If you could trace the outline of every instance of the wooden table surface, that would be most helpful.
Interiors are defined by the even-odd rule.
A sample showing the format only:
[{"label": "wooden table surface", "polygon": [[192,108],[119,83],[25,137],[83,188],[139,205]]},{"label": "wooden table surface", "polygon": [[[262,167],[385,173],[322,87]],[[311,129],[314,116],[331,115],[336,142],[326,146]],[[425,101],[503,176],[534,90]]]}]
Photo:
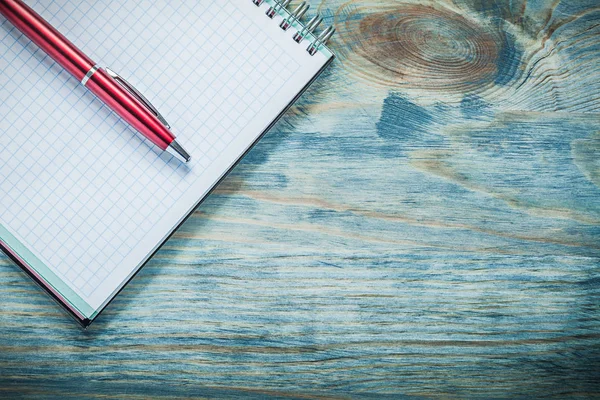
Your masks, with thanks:
[{"label": "wooden table surface", "polygon": [[600,6],[596,0],[462,0],[404,1],[331,0],[312,5],[339,29],[330,45],[339,58],[289,113],[241,163],[85,333],[4,256],[0,256],[0,399],[27,395],[64,398],[91,397],[338,397],[394,398],[400,395],[432,397],[600,396]]}]

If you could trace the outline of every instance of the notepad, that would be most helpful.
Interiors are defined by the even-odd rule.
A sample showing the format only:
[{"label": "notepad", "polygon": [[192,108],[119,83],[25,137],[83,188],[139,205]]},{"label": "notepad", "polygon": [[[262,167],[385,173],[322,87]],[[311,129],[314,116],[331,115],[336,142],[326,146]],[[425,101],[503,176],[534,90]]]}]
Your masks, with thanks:
[{"label": "notepad", "polygon": [[297,21],[287,32],[278,27],[283,17],[290,17],[284,8],[271,20],[264,14],[275,2],[266,0],[259,8],[251,0],[123,2],[119,1],[31,0],[28,4],[100,65],[109,67],[132,82],[161,112],[194,159],[186,166],[143,138],[0,15],[0,247],[84,325],[89,324],[216,185],[334,58],[325,45],[311,56],[306,47],[316,39],[311,33],[299,45],[291,38],[303,26]]}]

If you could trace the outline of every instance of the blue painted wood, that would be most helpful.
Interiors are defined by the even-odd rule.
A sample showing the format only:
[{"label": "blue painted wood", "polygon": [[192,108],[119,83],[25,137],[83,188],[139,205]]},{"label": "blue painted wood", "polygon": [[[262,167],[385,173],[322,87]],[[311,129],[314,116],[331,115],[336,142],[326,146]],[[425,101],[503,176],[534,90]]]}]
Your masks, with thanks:
[{"label": "blue painted wood", "polygon": [[86,332],[82,331],[5,257],[0,257],[0,397],[57,397],[109,394],[115,397],[352,397],[395,398],[401,395],[432,397],[600,396],[600,50],[600,9],[595,1],[466,0],[419,2],[336,0],[314,5],[339,30],[331,44],[339,59],[265,139],[245,159]]}]

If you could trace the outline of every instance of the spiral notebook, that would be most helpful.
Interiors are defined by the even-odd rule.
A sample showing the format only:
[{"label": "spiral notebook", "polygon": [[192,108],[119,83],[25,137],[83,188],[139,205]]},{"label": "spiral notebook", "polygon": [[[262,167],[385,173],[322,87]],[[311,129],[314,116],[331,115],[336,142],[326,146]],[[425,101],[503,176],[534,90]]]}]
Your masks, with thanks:
[{"label": "spiral notebook", "polygon": [[194,159],[187,166],[157,149],[118,117],[4,19],[0,16],[0,191],[0,247],[83,325],[88,326],[135,274],[244,155],[306,89],[335,57],[325,44],[333,29],[322,29],[318,15],[309,20],[305,3],[288,9],[289,1],[259,0],[198,0],[141,2],[58,0],[34,0],[26,2],[87,54],[130,80],[160,111]]}]

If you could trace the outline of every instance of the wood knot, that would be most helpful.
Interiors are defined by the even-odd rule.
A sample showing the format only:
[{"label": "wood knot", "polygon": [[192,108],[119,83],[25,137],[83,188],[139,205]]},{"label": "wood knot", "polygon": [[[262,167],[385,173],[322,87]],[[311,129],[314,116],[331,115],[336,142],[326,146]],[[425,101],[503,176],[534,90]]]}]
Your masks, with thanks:
[{"label": "wood knot", "polygon": [[346,46],[342,51],[348,51],[347,60],[356,63],[354,70],[374,82],[386,85],[410,85],[422,89],[441,90],[447,93],[465,93],[493,84],[498,72],[497,62],[502,49],[504,38],[500,33],[450,10],[409,4],[362,9],[353,2],[353,8],[347,8],[341,15],[346,19],[337,25],[341,27],[340,37],[344,40]]}]

